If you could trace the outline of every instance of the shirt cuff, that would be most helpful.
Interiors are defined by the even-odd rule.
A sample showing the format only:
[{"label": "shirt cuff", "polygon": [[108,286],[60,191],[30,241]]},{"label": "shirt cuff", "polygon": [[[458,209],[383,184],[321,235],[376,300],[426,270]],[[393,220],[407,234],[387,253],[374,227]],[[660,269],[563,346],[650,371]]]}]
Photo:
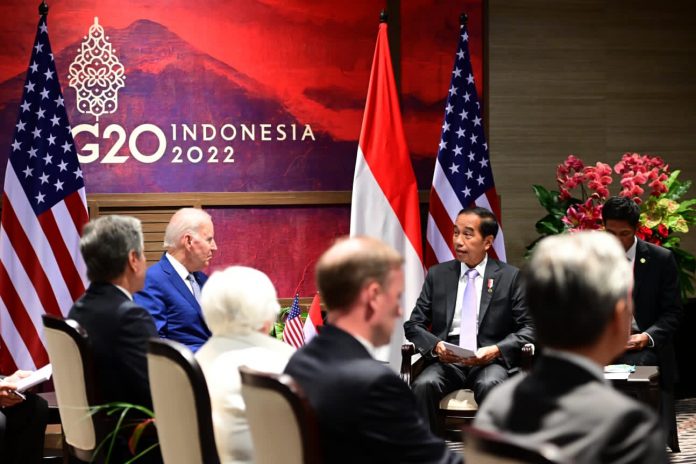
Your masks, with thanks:
[{"label": "shirt cuff", "polygon": [[649,340],[648,347],[652,348],[655,347],[655,343],[654,340],[650,334],[646,332],[643,332],[644,334],[648,336]]}]

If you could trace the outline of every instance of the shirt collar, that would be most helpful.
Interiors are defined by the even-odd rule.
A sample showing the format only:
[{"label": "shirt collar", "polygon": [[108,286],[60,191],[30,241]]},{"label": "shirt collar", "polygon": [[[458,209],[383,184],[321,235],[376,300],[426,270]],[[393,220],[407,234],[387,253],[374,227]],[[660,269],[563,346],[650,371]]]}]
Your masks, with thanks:
[{"label": "shirt collar", "polygon": [[588,371],[600,381],[605,382],[603,367],[591,360],[591,359],[581,355],[567,351],[545,347],[543,353],[544,355],[561,359],[574,364]]},{"label": "shirt collar", "polygon": [[353,334],[351,334],[357,341],[361,343],[368,352],[372,358],[375,358],[375,352],[376,350],[375,346],[366,339],[360,336]]},{"label": "shirt collar", "polygon": [[626,256],[628,260],[632,263],[635,261],[636,255],[637,243],[637,239],[634,235],[634,240],[632,245],[626,252]]},{"label": "shirt collar", "polygon": [[165,255],[178,275],[185,281],[190,273],[183,264],[178,261],[177,259],[167,252]]},{"label": "shirt collar", "polygon": [[113,285],[123,293],[124,293],[127,298],[132,301],[133,301],[133,297],[131,293],[129,291],[122,287],[118,285],[114,284],[111,285]]},{"label": "shirt collar", "polygon": [[[482,277],[484,276],[488,258],[487,253],[479,264],[474,267],[478,273],[479,276]],[[470,268],[466,264],[462,262],[460,272],[460,279],[461,281],[465,274]]]}]

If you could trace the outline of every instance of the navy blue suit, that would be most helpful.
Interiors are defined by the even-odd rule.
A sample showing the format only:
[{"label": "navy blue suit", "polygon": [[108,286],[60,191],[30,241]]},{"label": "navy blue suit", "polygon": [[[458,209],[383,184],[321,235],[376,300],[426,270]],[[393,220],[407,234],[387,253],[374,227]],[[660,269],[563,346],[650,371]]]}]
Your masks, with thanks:
[{"label": "navy blue suit", "polygon": [[81,298],[77,300],[69,312],[68,317],[77,321],[88,334],[96,365],[97,380],[103,402],[128,402],[151,408],[152,404],[149,386],[146,355],[148,339],[156,336],[155,328],[148,313],[131,300],[115,286],[109,283],[93,282]]},{"label": "navy blue suit", "polygon": [[318,418],[325,463],[461,463],[463,458],[447,449],[444,442],[432,435],[417,411],[415,400],[407,385],[388,367],[373,359],[363,345],[350,334],[334,326],[327,325],[319,334],[292,356],[284,371],[293,377],[303,389]]},{"label": "navy blue suit", "polygon": [[[94,357],[98,390],[101,394],[100,398],[104,403],[117,402],[132,403],[152,409],[152,402],[149,384],[146,353],[148,340],[157,335],[152,319],[148,313],[136,303],[132,302],[124,293],[111,283],[92,282],[86,292],[71,308],[68,317],[78,322],[87,333]],[[126,429],[118,435],[111,462],[124,462],[133,457],[128,448],[128,441],[131,429]],[[142,451],[157,440],[154,432],[146,430],[138,445],[138,451]],[[144,456],[144,462],[162,464],[162,459],[159,449]],[[129,413],[129,418],[140,417],[140,413]],[[95,462],[104,456],[100,453]]]},{"label": "navy blue suit", "polygon": [[[167,257],[163,255],[159,262],[150,267],[147,272],[143,290],[135,294],[134,298],[135,302],[147,309],[152,316],[160,337],[174,340],[186,345],[195,353],[207,340],[212,335],[204,320],[199,303],[197,302],[190,289],[172,266]],[[194,272],[193,274],[201,289],[208,277],[202,272]]]}]

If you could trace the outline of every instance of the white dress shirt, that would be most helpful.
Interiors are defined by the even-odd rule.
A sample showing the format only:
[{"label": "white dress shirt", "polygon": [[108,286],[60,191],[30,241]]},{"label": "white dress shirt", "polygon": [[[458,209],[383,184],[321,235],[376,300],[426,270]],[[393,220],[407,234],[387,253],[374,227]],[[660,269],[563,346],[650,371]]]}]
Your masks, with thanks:
[{"label": "white dress shirt", "polygon": [[[461,316],[463,297],[466,286],[470,284],[469,279],[466,275],[466,273],[469,269],[467,265],[461,262],[461,267],[459,281],[457,289],[457,297],[455,305],[455,310],[450,331],[448,336],[458,336],[460,332]],[[484,284],[484,276],[488,258],[486,254],[483,259],[475,268],[479,275],[474,279],[473,284],[475,285],[477,306],[476,310],[477,324],[477,330],[478,328],[478,316],[480,309],[480,304],[481,296]]]},{"label": "white dress shirt", "polygon": [[195,294],[193,289],[192,284],[187,278],[190,273],[183,264],[178,261],[178,260],[168,253],[164,254],[171,264],[174,269],[184,282],[187,287],[191,292],[194,296]]}]

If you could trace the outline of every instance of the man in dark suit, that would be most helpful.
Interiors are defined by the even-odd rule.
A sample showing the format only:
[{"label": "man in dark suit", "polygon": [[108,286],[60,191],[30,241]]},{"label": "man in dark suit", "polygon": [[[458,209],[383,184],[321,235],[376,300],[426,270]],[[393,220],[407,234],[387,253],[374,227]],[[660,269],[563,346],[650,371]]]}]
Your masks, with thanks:
[{"label": "man in dark suit", "polygon": [[207,341],[211,333],[204,320],[200,305],[200,291],[208,277],[202,271],[209,263],[217,248],[214,238],[214,230],[211,218],[204,210],[193,208],[182,208],[173,215],[165,231],[164,244],[167,251],[158,262],[148,269],[144,289],[135,295],[135,301],[149,311],[155,322],[160,337],[174,340],[187,345],[194,353]]},{"label": "man in dark suit", "polygon": [[611,197],[603,204],[602,215],[606,231],[617,237],[625,250],[625,254],[633,269],[634,285],[633,289],[634,311],[631,335],[626,346],[626,351],[614,362],[636,365],[657,365],[660,369],[660,380],[663,396],[661,403],[661,415],[665,429],[672,437],[676,437],[676,425],[674,419],[673,400],[673,387],[677,377],[677,371],[673,340],[681,319],[682,305],[679,288],[678,272],[675,259],[670,250],[641,240],[636,237],[640,216],[640,207],[632,200],[625,197]]},{"label": "man in dark suit", "polygon": [[663,435],[653,412],[643,405],[615,390],[604,381],[603,367],[624,350],[628,338],[632,309],[630,267],[617,240],[605,232],[593,231],[559,235],[544,239],[537,246],[525,270],[526,296],[542,349],[542,355],[536,361],[529,374],[516,376],[493,390],[477,414],[474,425],[482,429],[506,434],[509,438],[532,445],[553,444],[559,448],[561,461],[582,464],[607,463],[633,463],[658,464],[667,462]]},{"label": "man in dark suit", "polygon": [[40,396],[25,392],[22,397],[16,393],[17,386],[16,382],[32,373],[28,371],[17,371],[11,376],[0,378],[0,461],[4,464],[40,464],[42,460],[45,432],[48,419],[48,403]]},{"label": "man in dark suit", "polygon": [[403,260],[395,250],[377,240],[363,237],[339,241],[320,257],[316,270],[318,288],[328,311],[328,325],[290,359],[285,372],[291,375],[303,389],[318,417],[325,462],[337,463],[432,462],[461,462],[461,457],[453,455],[441,440],[433,436],[416,409],[415,399],[405,383],[388,367],[372,358],[375,348],[389,343],[395,324],[401,317],[400,297],[404,287],[402,266]]},{"label": "man in dark suit", "polygon": [[[517,368],[522,346],[534,340],[533,326],[527,311],[517,269],[486,255],[498,233],[498,224],[494,214],[483,208],[470,208],[461,210],[455,221],[453,240],[456,260],[438,264],[430,269],[410,318],[404,325],[406,337],[426,359],[427,365],[412,385],[420,410],[430,422],[432,430],[437,430],[437,412],[441,398],[455,390],[467,387],[473,390],[476,401],[481,404],[491,389],[508,378],[509,374]],[[446,348],[444,342],[449,342],[476,352],[474,357],[461,358]]]},{"label": "man in dark suit", "polygon": [[[87,276],[91,283],[83,296],[75,302],[69,313],[68,317],[78,322],[87,333],[93,351],[98,389],[104,402],[126,402],[152,408],[146,357],[148,338],[158,337],[152,318],[147,311],[132,301],[132,294],[143,287],[146,269],[141,222],[136,218],[112,215],[101,217],[88,223],[84,228],[80,244],[80,249],[87,268]],[[114,460],[130,458],[126,444],[127,437],[123,437]],[[151,458],[156,462],[160,457],[157,451]],[[139,445],[139,451],[145,448]]]}]

